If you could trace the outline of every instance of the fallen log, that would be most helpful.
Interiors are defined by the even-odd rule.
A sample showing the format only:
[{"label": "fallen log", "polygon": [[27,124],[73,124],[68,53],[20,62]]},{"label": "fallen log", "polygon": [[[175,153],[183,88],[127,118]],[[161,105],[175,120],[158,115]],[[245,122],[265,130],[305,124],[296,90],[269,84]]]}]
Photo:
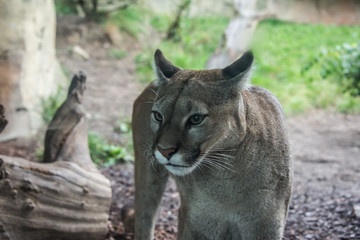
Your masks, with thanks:
[{"label": "fallen log", "polygon": [[[87,135],[87,125],[84,111],[81,104],[83,93],[85,89],[85,76],[81,74],[74,77],[70,86],[67,99],[58,110],[48,128],[45,140],[44,162],[31,162],[24,159],[0,155],[0,239],[22,240],[65,239],[104,239],[108,231],[107,224],[111,200],[111,190],[109,180],[99,173],[92,161],[89,153]],[[0,122],[4,120],[0,112]]]}]

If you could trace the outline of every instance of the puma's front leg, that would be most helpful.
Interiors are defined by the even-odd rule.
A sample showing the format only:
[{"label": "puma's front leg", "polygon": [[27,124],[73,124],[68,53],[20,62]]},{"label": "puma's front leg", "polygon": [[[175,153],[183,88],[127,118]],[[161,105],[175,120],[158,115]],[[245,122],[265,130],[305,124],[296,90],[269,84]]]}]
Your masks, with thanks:
[{"label": "puma's front leg", "polygon": [[161,198],[167,182],[168,175],[162,167],[154,163],[155,170],[147,164],[144,158],[137,157],[135,161],[135,240],[148,240],[153,239],[153,233],[156,217],[158,210]]},{"label": "puma's front leg", "polygon": [[153,239],[153,232],[157,211],[160,203],[161,197],[166,185],[168,174],[164,167],[157,163],[152,152],[153,136],[149,124],[152,105],[151,104],[155,97],[154,91],[151,85],[137,98],[134,104],[132,121],[133,137],[135,156],[135,240],[148,240]]}]

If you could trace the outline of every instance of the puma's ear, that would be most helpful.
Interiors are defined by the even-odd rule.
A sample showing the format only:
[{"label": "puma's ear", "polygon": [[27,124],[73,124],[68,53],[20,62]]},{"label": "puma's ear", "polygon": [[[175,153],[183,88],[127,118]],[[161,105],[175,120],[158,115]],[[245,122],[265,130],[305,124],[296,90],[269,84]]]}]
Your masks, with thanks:
[{"label": "puma's ear", "polygon": [[171,78],[176,72],[180,71],[180,69],[172,64],[170,61],[165,58],[162,52],[158,49],[157,49],[154,56],[154,61],[155,63],[154,70],[156,74],[157,78],[156,82],[159,84],[167,82],[169,78]]},{"label": "puma's ear", "polygon": [[247,51],[238,59],[230,65],[222,69],[222,73],[225,79],[233,81],[237,83],[242,90],[248,82],[251,73],[252,65],[254,58],[253,54],[251,51]]}]

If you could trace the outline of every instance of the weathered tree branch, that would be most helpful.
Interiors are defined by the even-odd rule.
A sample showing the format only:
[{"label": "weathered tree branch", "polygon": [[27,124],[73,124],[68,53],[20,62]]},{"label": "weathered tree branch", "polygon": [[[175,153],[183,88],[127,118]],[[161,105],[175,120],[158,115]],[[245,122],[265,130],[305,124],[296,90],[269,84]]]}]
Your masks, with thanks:
[{"label": "weathered tree branch", "polygon": [[167,33],[166,39],[171,40],[169,39],[175,40],[176,36],[178,35],[177,33],[179,30],[181,18],[183,13],[190,5],[192,0],[183,0],[183,1],[178,8],[175,19],[169,27]]},{"label": "weathered tree branch", "polygon": [[73,78],[67,99],[58,110],[48,128],[46,135],[44,163],[31,162],[24,159],[0,155],[0,239],[24,240],[49,239],[103,239],[108,231],[107,226],[108,215],[111,201],[111,190],[109,180],[99,173],[91,160],[88,149],[86,119],[81,103],[85,85],[85,76],[81,74]]},{"label": "weathered tree branch", "polygon": [[8,122],[5,118],[4,112],[5,114],[5,107],[4,109],[3,105],[0,104],[0,134],[3,131],[6,126]]}]

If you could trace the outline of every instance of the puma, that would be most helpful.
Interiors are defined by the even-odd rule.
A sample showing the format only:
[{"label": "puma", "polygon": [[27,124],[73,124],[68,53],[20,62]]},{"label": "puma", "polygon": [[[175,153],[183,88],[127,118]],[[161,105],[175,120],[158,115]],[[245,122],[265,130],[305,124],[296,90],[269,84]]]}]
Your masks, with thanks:
[{"label": "puma", "polygon": [[134,103],[132,124],[135,155],[135,239],[140,240],[153,239],[154,226],[161,197],[169,175],[175,179],[181,199],[178,220],[178,240],[256,240],[278,240],[282,238],[292,187],[292,165],[290,155],[287,128],[282,108],[278,100],[268,90],[248,84],[254,58],[252,52],[246,52],[235,62],[223,69],[205,70],[183,70],[175,66],[163,56],[161,51],[157,50],[154,55],[156,80],[149,84]]}]

